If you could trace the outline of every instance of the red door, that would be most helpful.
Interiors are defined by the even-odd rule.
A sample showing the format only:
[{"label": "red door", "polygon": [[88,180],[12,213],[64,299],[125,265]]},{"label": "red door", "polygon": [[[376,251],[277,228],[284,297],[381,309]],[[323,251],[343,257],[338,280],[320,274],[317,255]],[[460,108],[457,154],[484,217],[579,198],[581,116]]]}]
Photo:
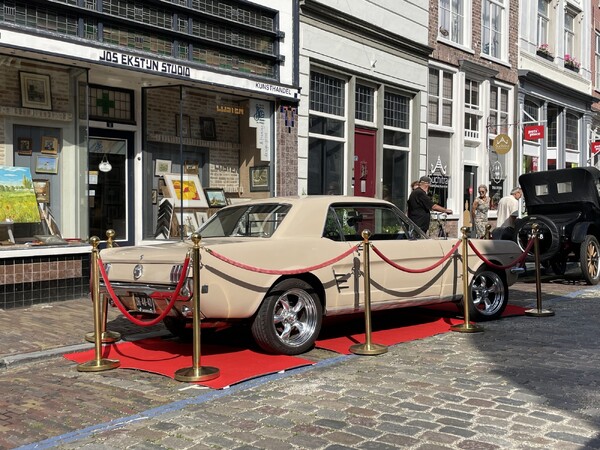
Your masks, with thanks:
[{"label": "red door", "polygon": [[354,195],[358,196],[375,197],[375,185],[376,139],[376,131],[368,129],[356,128],[355,133],[354,173]]}]

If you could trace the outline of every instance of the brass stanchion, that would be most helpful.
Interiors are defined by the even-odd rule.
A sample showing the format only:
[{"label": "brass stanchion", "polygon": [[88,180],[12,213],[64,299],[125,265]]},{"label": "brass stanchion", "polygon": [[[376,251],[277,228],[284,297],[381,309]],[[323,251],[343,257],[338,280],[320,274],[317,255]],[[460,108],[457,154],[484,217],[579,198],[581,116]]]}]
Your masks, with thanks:
[{"label": "brass stanchion", "polygon": [[[118,332],[106,330],[108,309],[108,299],[106,295],[102,295],[102,330],[101,337],[102,343],[113,343],[119,341],[121,338],[121,334]],[[112,248],[114,245],[114,237],[116,233],[113,229],[106,230],[107,242],[107,248]],[[95,342],[95,332],[88,332],[85,336],[85,340],[89,342]]]},{"label": "brass stanchion", "polygon": [[175,373],[175,379],[179,381],[186,382],[208,381],[216,378],[220,376],[220,371],[217,367],[204,366],[200,366],[201,354],[200,348],[201,344],[200,313],[200,246],[199,248],[200,236],[198,233],[193,233],[191,238],[194,245],[192,253],[193,273],[193,303],[194,307],[193,316],[193,367],[179,369]]},{"label": "brass stanchion", "polygon": [[540,317],[554,316],[554,311],[546,309],[547,310],[542,309],[541,282],[541,272],[539,257],[539,225],[535,222],[532,226],[532,237],[534,240],[533,246],[534,246],[535,275],[536,279],[536,289],[537,309],[530,309],[525,311],[525,314],[529,316]]},{"label": "brass stanchion", "polygon": [[365,317],[365,336],[366,342],[363,344],[358,344],[352,345],[349,349],[350,352],[360,355],[377,355],[385,353],[389,350],[386,345],[376,344],[371,342],[371,309],[370,286],[370,268],[369,249],[370,247],[369,238],[371,234],[369,230],[363,230],[361,234],[364,241],[364,283],[365,309],[364,313]]},{"label": "brass stanchion", "polygon": [[468,228],[463,226],[461,229],[462,235],[462,266],[463,288],[464,319],[464,323],[451,326],[452,331],[467,333],[482,332],[484,331],[483,327],[470,323],[469,314],[469,309],[471,298],[471,293],[469,288],[468,275],[468,238],[467,236]]},{"label": "brass stanchion", "polygon": [[99,237],[93,236],[90,240],[93,247],[92,252],[91,268],[92,288],[92,298],[94,309],[95,351],[95,359],[78,365],[76,370],[84,372],[94,372],[108,370],[116,368],[120,366],[120,361],[107,359],[102,359],[102,351],[101,332],[102,328],[101,307],[101,303],[99,289],[99,281],[98,252]]}]

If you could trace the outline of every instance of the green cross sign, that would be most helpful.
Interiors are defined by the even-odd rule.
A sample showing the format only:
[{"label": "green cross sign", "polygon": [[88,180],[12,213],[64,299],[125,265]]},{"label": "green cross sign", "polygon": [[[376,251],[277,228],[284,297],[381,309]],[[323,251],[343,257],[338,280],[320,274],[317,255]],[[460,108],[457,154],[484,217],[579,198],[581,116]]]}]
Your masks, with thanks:
[{"label": "green cross sign", "polygon": [[96,100],[96,106],[98,106],[102,108],[102,113],[106,115],[108,115],[110,111],[110,108],[114,108],[115,104],[114,100],[109,100],[109,94],[107,93],[102,93],[102,97],[97,99]]}]

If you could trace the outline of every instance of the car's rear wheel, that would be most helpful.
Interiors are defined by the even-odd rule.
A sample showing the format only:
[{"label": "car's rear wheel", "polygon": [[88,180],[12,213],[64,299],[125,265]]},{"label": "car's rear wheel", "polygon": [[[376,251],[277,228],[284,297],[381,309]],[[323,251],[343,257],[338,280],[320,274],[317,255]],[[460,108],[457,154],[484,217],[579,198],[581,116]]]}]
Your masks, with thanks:
[{"label": "car's rear wheel", "polygon": [[481,321],[494,320],[500,318],[508,302],[508,287],[503,275],[484,266],[477,271],[472,280],[470,286],[471,300],[470,298],[469,309],[470,319],[474,321]]},{"label": "car's rear wheel", "polygon": [[320,331],[322,323],[322,306],[320,300],[313,287],[308,283],[299,279],[286,279],[277,284],[266,296],[252,324],[251,331],[256,342],[262,349],[270,353],[294,355],[308,351],[313,346]]},{"label": "car's rear wheel", "polygon": [[600,280],[600,246],[596,237],[592,235],[587,235],[581,245],[579,255],[580,253],[580,263],[583,276],[587,283],[591,285],[596,285]]}]

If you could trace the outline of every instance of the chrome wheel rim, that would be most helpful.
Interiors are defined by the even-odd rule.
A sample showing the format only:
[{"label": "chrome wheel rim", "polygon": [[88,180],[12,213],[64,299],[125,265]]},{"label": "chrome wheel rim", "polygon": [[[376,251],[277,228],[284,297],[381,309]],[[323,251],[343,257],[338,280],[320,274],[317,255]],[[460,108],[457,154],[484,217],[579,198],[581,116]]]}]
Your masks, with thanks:
[{"label": "chrome wheel rim", "polygon": [[586,248],[586,261],[587,269],[589,276],[593,279],[598,277],[599,264],[600,258],[600,253],[598,248],[595,242],[589,242]]},{"label": "chrome wheel rim", "polygon": [[284,344],[288,346],[297,347],[303,345],[313,337],[318,323],[317,308],[313,297],[305,291],[301,289],[291,289],[282,294],[276,301],[273,314],[273,324],[275,332],[279,340]]},{"label": "chrome wheel rim", "polygon": [[503,305],[506,293],[503,282],[499,275],[493,272],[484,272],[475,276],[471,286],[472,302],[475,308],[483,315],[489,316],[493,315],[499,311]]}]

